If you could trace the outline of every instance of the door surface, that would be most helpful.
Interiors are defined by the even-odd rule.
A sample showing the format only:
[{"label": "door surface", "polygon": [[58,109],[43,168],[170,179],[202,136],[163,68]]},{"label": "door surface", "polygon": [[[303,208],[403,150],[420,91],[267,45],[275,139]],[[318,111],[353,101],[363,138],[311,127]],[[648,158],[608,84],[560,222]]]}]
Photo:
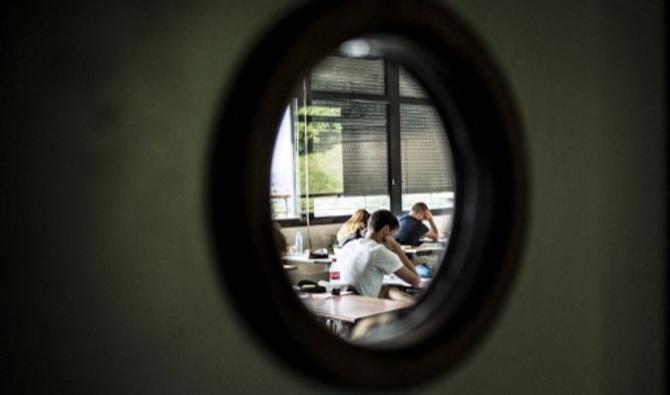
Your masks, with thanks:
[{"label": "door surface", "polygon": [[[1,381],[17,392],[76,393],[340,393],[294,373],[257,344],[237,318],[219,284],[205,217],[206,169],[214,125],[234,69],[256,38],[298,1],[247,1],[154,2],[87,2],[81,6],[57,4],[35,8],[12,6],[2,15],[0,172],[2,176],[3,274]],[[521,270],[504,313],[488,337],[457,369],[410,392],[420,394],[662,394],[664,387],[665,339],[665,253],[667,202],[664,3],[658,0],[641,3],[588,0],[560,2],[461,0],[450,3],[485,41],[508,79],[524,121],[528,150],[531,198],[527,240]]]}]

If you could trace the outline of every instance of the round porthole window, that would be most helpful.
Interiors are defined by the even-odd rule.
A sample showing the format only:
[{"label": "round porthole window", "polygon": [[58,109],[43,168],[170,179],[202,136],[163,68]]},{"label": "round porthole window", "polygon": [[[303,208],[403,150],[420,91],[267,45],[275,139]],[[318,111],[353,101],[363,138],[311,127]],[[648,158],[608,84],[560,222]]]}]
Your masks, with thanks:
[{"label": "round porthole window", "polygon": [[482,44],[454,13],[432,2],[391,0],[349,1],[316,1],[290,14],[265,35],[241,65],[229,93],[217,130],[211,164],[210,219],[223,288],[230,296],[251,332],[280,358],[313,378],[338,386],[372,388],[408,386],[433,377],[462,360],[489,329],[502,306],[518,266],[526,214],[526,172],[521,125],[510,92]]}]

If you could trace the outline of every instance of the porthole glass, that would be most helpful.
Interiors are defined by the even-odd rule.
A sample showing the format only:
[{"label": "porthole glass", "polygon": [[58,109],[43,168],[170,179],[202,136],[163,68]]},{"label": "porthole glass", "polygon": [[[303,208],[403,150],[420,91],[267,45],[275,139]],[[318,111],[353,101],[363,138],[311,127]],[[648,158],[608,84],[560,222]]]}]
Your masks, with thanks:
[{"label": "porthole glass", "polygon": [[[432,2],[392,0],[313,2],[288,15],[263,37],[240,65],[222,111],[212,152],[209,216],[222,287],[252,334],[271,354],[314,379],[337,386],[377,389],[412,385],[433,377],[464,359],[491,328],[510,290],[521,250],[526,211],[526,175],[521,125],[509,89],[483,44],[462,21],[446,8]],[[392,242],[409,214],[420,231],[417,241]],[[351,232],[337,236],[342,227],[360,208],[372,214]],[[383,265],[365,266],[365,254],[383,254]],[[342,313],[343,304],[363,315],[351,317]],[[374,279],[356,277],[356,270],[374,272]]]},{"label": "porthole glass", "polygon": [[396,59],[386,57],[383,50],[391,40],[368,37],[346,41],[297,81],[277,129],[271,170],[270,203],[283,268],[296,294],[317,320],[335,335],[358,344],[374,344],[390,340],[381,335],[388,324],[403,319],[431,285],[443,263],[449,240],[456,192],[451,148],[446,127],[425,88]]}]

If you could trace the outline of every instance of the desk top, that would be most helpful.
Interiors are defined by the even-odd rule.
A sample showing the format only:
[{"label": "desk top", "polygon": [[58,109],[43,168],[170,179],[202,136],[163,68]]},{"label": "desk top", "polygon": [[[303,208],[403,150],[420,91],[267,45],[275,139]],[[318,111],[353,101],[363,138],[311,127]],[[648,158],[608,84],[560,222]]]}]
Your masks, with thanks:
[{"label": "desk top", "polygon": [[[405,287],[409,288],[413,288],[411,284],[410,284],[398,277],[394,273],[389,275],[384,275],[383,282],[384,285],[393,285]],[[427,288],[431,284],[432,278],[421,278],[418,288],[422,289]]]},{"label": "desk top", "polygon": [[437,253],[446,251],[446,245],[439,243],[424,243],[417,247],[406,245],[402,246],[403,251],[408,254],[427,253]]},{"label": "desk top", "polygon": [[335,256],[330,254],[329,258],[310,258],[306,256],[302,255],[286,255],[281,257],[281,259],[290,263],[290,262],[309,263],[321,263],[330,264],[332,260]]},{"label": "desk top", "polygon": [[409,302],[354,295],[345,295],[335,296],[327,294],[317,294],[300,297],[306,307],[315,314],[322,317],[331,318],[353,323],[360,319],[369,317],[410,307],[414,304]]},{"label": "desk top", "polygon": [[292,263],[284,266],[285,271],[290,283],[294,285],[298,283],[301,280],[308,280],[316,282],[321,280],[328,281],[329,277],[329,272],[328,265],[324,264],[291,262]]}]

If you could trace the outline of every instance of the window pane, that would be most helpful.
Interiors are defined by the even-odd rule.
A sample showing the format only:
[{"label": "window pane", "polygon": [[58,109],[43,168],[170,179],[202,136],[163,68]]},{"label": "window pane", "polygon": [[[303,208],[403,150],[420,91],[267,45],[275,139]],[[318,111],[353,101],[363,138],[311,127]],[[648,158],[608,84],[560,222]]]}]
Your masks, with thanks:
[{"label": "window pane", "polygon": [[[355,204],[365,204],[354,208],[388,206],[387,165],[387,125],[386,104],[352,101],[314,100],[311,106],[298,108],[297,134],[300,169],[300,182],[303,198],[309,196],[309,202],[305,198],[302,203],[303,209],[313,212],[318,216],[350,214]],[[375,196],[383,196],[387,200],[371,199]],[[355,198],[365,199],[359,202]]]},{"label": "window pane", "polygon": [[[342,131],[343,125],[341,121],[342,107],[335,103],[318,102],[306,107],[302,106],[298,108],[298,120],[296,126],[297,143],[300,169],[300,185],[303,197],[328,194],[339,194],[343,193],[342,140]],[[310,203],[309,211],[313,210]]]},{"label": "window pane", "polygon": [[399,73],[399,83],[400,95],[406,97],[410,97],[423,98],[428,97],[426,92],[411,74],[401,67],[400,66]]},{"label": "window pane", "polygon": [[311,90],[316,91],[358,93],[376,94],[383,95],[385,92],[385,81],[384,64],[383,60],[378,59],[376,60],[330,56],[316,67],[311,76]]},{"label": "window pane", "polygon": [[455,196],[454,192],[434,192],[430,193],[403,194],[402,207],[402,211],[409,211],[415,202],[423,202],[427,204],[430,209],[448,209],[454,207],[454,200]]},{"label": "window pane", "polygon": [[[400,104],[401,124],[402,186],[403,194],[444,192],[453,191],[453,174],[452,157],[444,127],[439,116],[432,106],[428,105]],[[412,198],[403,196],[403,202]]]},{"label": "window pane", "polygon": [[273,219],[279,219],[294,218],[298,216],[296,209],[294,148],[291,130],[291,111],[289,106],[285,112],[280,125],[274,149],[271,172],[271,194],[270,196]]},{"label": "window pane", "polygon": [[387,181],[388,177],[387,152],[387,109],[385,104],[367,102],[347,101],[333,101],[315,100],[313,105],[335,107],[341,109],[340,115],[337,119],[341,127],[341,143],[340,141],[342,176],[342,193],[347,196],[388,195]]},{"label": "window pane", "polygon": [[340,216],[350,215],[358,209],[363,208],[371,212],[381,209],[390,209],[390,197],[387,195],[376,195],[374,196],[360,196],[350,197],[340,196],[320,197],[314,199],[314,213],[315,217]]}]

